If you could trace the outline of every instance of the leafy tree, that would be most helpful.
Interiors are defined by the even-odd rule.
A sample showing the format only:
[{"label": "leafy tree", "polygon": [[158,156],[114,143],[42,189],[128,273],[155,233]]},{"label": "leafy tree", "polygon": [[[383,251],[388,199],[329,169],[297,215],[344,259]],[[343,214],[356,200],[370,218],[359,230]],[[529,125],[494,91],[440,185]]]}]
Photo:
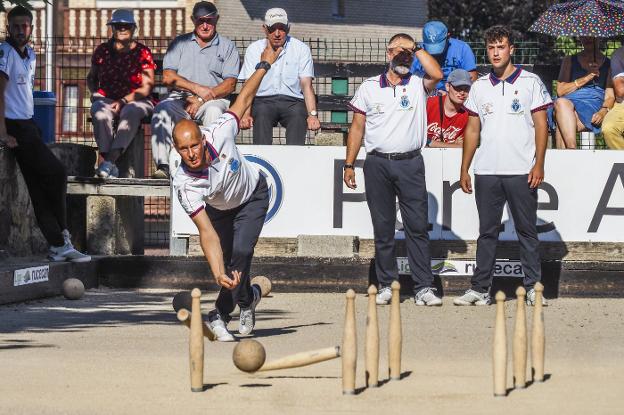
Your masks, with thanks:
[{"label": "leafy tree", "polygon": [[[483,33],[490,27],[497,24],[503,24],[513,30],[516,43],[528,41],[539,42],[540,47],[530,54],[536,56],[539,61],[548,61],[556,58],[557,54],[553,52],[555,44],[555,38],[549,36],[528,32],[528,28],[548,7],[561,1],[555,0],[465,0],[460,2],[455,0],[428,0],[429,20],[441,20],[446,24],[451,35],[469,42],[474,45],[483,46]],[[481,54],[475,51],[479,60]],[[485,51],[480,51],[483,56]]]},{"label": "leafy tree", "polygon": [[519,40],[535,40],[537,35],[527,32],[528,27],[551,5],[558,2],[554,0],[465,0],[461,2],[454,0],[428,0],[429,19],[444,21],[451,34],[469,41],[481,41],[483,34],[487,28],[496,24],[503,24],[509,26],[516,34]]}]

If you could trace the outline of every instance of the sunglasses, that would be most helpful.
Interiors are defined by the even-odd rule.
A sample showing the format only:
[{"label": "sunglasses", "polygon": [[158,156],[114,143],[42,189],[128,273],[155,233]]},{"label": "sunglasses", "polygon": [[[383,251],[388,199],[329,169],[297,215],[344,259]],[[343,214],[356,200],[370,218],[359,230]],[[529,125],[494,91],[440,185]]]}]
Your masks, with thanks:
[{"label": "sunglasses", "polygon": [[268,27],[267,28],[267,29],[269,33],[273,33],[277,30],[280,30],[286,32],[288,31],[288,26],[280,23],[278,23]]},{"label": "sunglasses", "polygon": [[112,24],[113,30],[118,31],[129,31],[133,30],[134,26],[135,25],[127,24],[114,24],[113,26]]},{"label": "sunglasses", "polygon": [[217,19],[215,18],[197,18],[195,21],[195,25],[198,26],[200,26],[204,24],[213,25],[215,25],[217,21]]}]

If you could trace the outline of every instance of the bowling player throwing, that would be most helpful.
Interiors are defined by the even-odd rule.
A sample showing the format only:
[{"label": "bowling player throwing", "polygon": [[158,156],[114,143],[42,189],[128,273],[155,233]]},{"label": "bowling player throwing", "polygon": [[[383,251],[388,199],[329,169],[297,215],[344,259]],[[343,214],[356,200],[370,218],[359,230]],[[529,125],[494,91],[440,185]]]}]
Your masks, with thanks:
[{"label": "bowling player throwing", "polygon": [[182,163],[172,176],[174,190],[182,206],[199,230],[200,244],[216,282],[221,288],[213,310],[208,315],[209,325],[219,341],[233,341],[234,337],[227,331],[227,324],[236,305],[240,307],[239,333],[246,336],[252,332],[255,322],[255,308],[261,297],[259,290],[250,284],[249,272],[255,246],[263,226],[269,203],[269,195],[265,178],[248,162],[235,145],[235,138],[239,130],[239,120],[251,105],[261,81],[281,52],[282,48],[274,50],[267,46],[255,71],[245,84],[233,105],[219,118],[208,127],[200,127],[191,120],[181,120],[173,130],[174,147],[181,157]]}]

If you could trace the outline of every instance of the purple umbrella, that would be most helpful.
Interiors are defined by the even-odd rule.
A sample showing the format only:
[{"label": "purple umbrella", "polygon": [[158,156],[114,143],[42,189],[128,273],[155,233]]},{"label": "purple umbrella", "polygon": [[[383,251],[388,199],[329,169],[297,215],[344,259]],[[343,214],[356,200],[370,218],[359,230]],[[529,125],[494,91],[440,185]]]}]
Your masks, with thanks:
[{"label": "purple umbrella", "polygon": [[530,27],[529,31],[555,36],[611,37],[620,35],[624,35],[624,2],[620,0],[578,0],[553,5],[538,18]]}]

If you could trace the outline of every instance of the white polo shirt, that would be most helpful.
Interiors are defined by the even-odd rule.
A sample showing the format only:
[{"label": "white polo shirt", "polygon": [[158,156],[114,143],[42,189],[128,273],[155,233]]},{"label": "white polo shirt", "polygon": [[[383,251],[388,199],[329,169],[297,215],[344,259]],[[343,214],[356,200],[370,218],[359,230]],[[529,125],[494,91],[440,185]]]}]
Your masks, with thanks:
[{"label": "white polo shirt", "polygon": [[192,171],[182,162],[175,172],[172,179],[174,191],[186,213],[192,217],[204,209],[206,204],[220,210],[228,210],[238,207],[249,200],[257,185],[259,178],[259,172],[239,151],[235,143],[235,138],[238,132],[238,120],[235,114],[228,111],[207,127],[201,127],[205,146],[211,159],[210,166],[200,171]]},{"label": "white polo shirt", "polygon": [[364,138],[365,148],[367,153],[374,150],[384,153],[403,153],[423,148],[427,142],[426,102],[427,94],[424,87],[422,78],[416,75],[405,78],[398,85],[394,86],[388,82],[385,73],[365,80],[357,90],[347,107],[353,111],[365,115],[366,119]]},{"label": "white polo shirt", "polygon": [[519,68],[505,80],[498,79],[493,73],[482,76],[473,83],[469,96],[464,105],[471,116],[478,116],[481,122],[480,145],[476,152],[473,173],[485,175],[515,175],[528,174],[535,163],[535,131],[532,114],[548,108],[552,103],[551,96],[537,75]]},{"label": "white polo shirt", "polygon": [[0,72],[6,76],[9,81],[6,85],[4,94],[5,102],[5,117],[8,119],[23,120],[33,118],[34,112],[33,92],[36,61],[34,50],[27,45],[23,56],[8,42],[4,42],[0,44]]},{"label": "white polo shirt", "polygon": [[[285,95],[302,99],[303,95],[300,84],[300,79],[307,77],[314,78],[314,71],[312,57],[310,49],[305,43],[295,38],[288,36],[283,49],[278,58],[273,64],[262,80],[256,96],[264,96]],[[262,52],[266,47],[267,39],[261,39],[250,44],[246,50],[242,68],[237,79],[245,81],[255,72],[255,67],[260,61]]]}]

